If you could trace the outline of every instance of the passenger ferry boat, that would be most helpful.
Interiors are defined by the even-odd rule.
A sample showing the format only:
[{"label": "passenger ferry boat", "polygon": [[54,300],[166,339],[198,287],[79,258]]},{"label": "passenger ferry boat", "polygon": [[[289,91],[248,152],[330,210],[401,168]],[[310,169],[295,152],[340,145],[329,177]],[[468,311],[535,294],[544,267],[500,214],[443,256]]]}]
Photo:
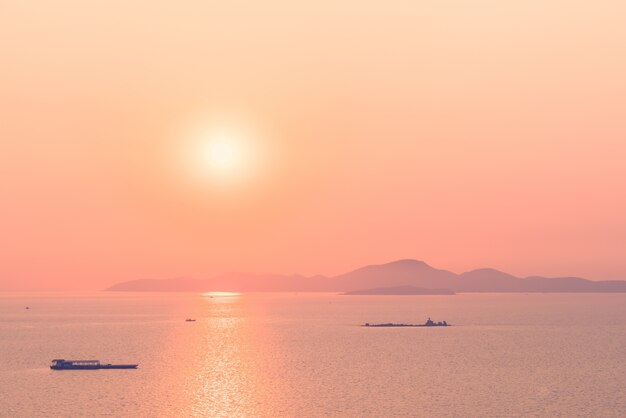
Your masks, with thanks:
[{"label": "passenger ferry boat", "polygon": [[139,364],[103,364],[98,360],[76,360],[54,359],[50,367],[53,370],[86,370],[109,369],[136,369]]}]

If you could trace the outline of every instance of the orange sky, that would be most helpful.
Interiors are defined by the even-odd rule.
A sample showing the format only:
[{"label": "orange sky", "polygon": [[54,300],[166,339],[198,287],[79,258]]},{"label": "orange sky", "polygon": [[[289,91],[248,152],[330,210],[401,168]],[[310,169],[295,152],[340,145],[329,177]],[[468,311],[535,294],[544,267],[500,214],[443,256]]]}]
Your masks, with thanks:
[{"label": "orange sky", "polygon": [[[144,1],[111,0],[106,2],[1,0],[0,13],[0,289],[100,289],[112,283],[136,278],[203,277],[232,270],[274,273],[336,274],[367,264],[412,257],[458,272],[488,265],[518,275],[579,275],[594,279],[626,278],[626,4],[621,1],[331,1],[301,2],[269,0],[264,2]],[[247,172],[244,180],[193,175],[188,132],[193,124],[224,124],[247,132],[256,155],[238,170]]]}]

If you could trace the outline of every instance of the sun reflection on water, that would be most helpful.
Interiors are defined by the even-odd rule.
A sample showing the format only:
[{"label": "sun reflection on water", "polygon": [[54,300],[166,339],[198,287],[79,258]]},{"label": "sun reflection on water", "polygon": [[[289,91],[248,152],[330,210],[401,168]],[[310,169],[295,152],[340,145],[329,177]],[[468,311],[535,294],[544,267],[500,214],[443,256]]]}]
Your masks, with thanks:
[{"label": "sun reflection on water", "polygon": [[255,307],[245,302],[239,293],[229,292],[207,292],[199,299],[203,302],[197,306],[202,309],[204,318],[197,322],[188,342],[190,353],[193,359],[186,369],[184,396],[190,416],[217,417],[263,416],[263,378],[259,372],[258,346],[264,339],[254,323],[257,313]]},{"label": "sun reflection on water", "polygon": [[238,297],[242,295],[240,293],[232,292],[216,291],[212,291],[210,292],[206,292],[201,294],[202,296],[211,298],[214,297]]},{"label": "sun reflection on water", "polygon": [[[257,303],[256,299],[231,292],[209,292],[205,294],[190,296],[182,299],[175,315],[178,320],[170,322],[171,331],[167,337],[167,350],[157,352],[164,353],[156,364],[162,377],[159,394],[161,405],[167,405],[167,413],[159,416],[204,417],[256,417],[285,416],[285,405],[276,399],[288,393],[283,380],[276,377],[283,368],[283,360],[275,334],[269,330],[267,325],[268,305],[264,303]],[[192,316],[197,321],[189,323],[179,319]]]}]

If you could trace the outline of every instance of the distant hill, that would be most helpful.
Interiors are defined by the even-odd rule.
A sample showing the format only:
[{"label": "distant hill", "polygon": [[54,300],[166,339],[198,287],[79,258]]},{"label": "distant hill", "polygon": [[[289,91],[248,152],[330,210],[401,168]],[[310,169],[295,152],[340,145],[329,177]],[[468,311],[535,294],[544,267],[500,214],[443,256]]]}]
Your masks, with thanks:
[{"label": "distant hill", "polygon": [[594,281],[573,277],[548,278],[537,276],[521,278],[493,269],[479,269],[459,274],[444,270],[434,268],[420,260],[400,260],[385,264],[365,266],[356,270],[333,277],[317,276],[308,277],[299,275],[264,275],[245,273],[231,273],[207,279],[180,278],[176,279],[143,279],[119,283],[107,289],[114,291],[179,291],[188,292],[221,291],[249,292],[258,291],[314,291],[349,292],[358,289],[372,289],[405,286],[411,286],[426,289],[448,289],[455,292],[626,292],[626,281]]},{"label": "distant hill", "polygon": [[429,289],[412,286],[397,286],[395,287],[389,287],[360,290],[346,292],[342,295],[453,295],[456,293],[448,289]]},{"label": "distant hill", "polygon": [[450,271],[435,269],[422,261],[414,260],[399,260],[387,264],[366,266],[351,272],[334,277],[331,282],[331,290],[342,291],[350,291],[356,289],[410,285],[427,288],[446,288],[451,289],[455,282],[458,276]]},{"label": "distant hill", "polygon": [[268,291],[272,292],[289,291],[329,291],[328,278],[323,276],[308,277],[297,275],[265,275],[246,273],[229,273],[207,279],[176,278],[172,279],[140,279],[118,283],[105,290],[114,291],[137,291],[160,292],[195,292],[218,291],[243,292],[257,292]]},{"label": "distant hill", "polygon": [[107,289],[110,291],[137,291],[160,292],[172,292],[176,291],[181,292],[199,292],[206,291],[206,283],[204,280],[188,278],[173,278],[169,279],[141,279],[123,282],[114,285]]}]

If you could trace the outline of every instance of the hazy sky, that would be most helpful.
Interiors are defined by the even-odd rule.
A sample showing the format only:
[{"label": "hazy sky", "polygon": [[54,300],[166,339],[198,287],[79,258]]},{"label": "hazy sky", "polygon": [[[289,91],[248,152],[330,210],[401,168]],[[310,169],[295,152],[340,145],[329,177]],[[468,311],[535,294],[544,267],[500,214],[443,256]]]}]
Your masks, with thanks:
[{"label": "hazy sky", "polygon": [[[622,1],[310,1],[168,1],[0,0],[0,289],[100,289],[112,283],[135,278],[202,277],[233,270],[275,273],[336,274],[367,264],[413,257],[458,272],[488,265],[518,275],[578,275],[596,279],[626,278],[626,4]],[[226,170],[214,170],[201,142],[210,147],[214,130],[225,129],[237,144],[226,150]]]}]

